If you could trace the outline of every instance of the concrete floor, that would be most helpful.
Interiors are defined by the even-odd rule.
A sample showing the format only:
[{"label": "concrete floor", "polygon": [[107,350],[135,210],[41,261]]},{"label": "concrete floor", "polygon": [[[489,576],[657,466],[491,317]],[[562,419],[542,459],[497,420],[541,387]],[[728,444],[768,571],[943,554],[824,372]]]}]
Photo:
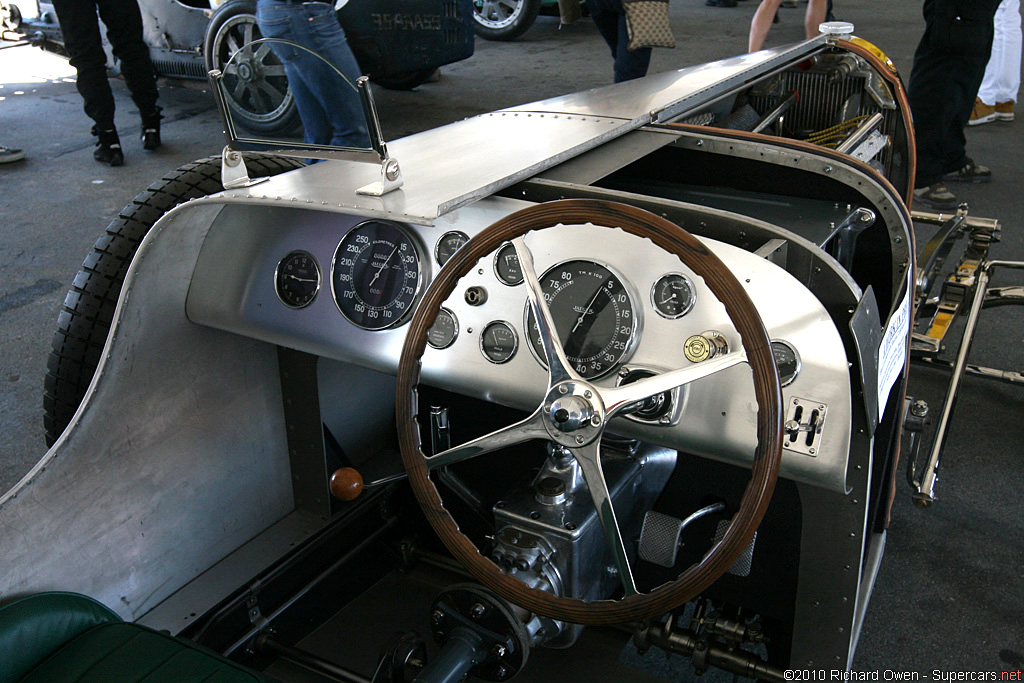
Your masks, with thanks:
[{"label": "concrete floor", "polygon": [[[25,148],[29,159],[0,169],[0,491],[14,484],[44,452],[41,403],[46,359],[58,311],[71,280],[106,223],[143,187],[183,163],[219,152],[224,142],[211,94],[198,86],[161,85],[165,147],[156,153],[143,152],[136,136],[137,118],[122,81],[113,81],[127,164],[119,169],[99,165],[91,158],[92,140],[70,66],[60,59],[28,47],[0,50],[0,144]],[[1024,666],[1024,527],[1018,490],[1024,478],[1020,444],[1024,441],[1021,389],[969,379],[964,384],[943,463],[938,502],[930,511],[911,507],[908,488],[899,487],[886,557],[858,650],[857,669],[921,672],[927,680],[946,670],[1016,670]],[[441,79],[410,92],[376,92],[387,139],[393,139],[471,115],[604,84],[611,81],[611,58],[589,19],[559,30],[556,19],[545,17],[519,41],[510,44],[479,41],[473,58],[444,68]],[[994,170],[995,180],[986,186],[953,187],[977,215],[1002,219],[1004,240],[991,251],[995,258],[1024,260],[1022,155],[1021,121],[968,129],[969,152]],[[675,0],[670,9],[678,48],[655,51],[652,73],[743,53],[755,0],[742,1],[737,8],[708,8],[699,0]],[[922,28],[919,3],[838,0],[836,16],[856,24],[858,34],[883,48],[906,78]],[[983,364],[1020,370],[1024,333],[1018,310],[986,312],[971,360]],[[802,9],[782,9],[768,46],[802,40]],[[913,371],[912,392],[927,397],[936,409],[943,396],[945,375],[927,368]],[[1023,281],[1003,273],[997,285]],[[931,229],[920,228],[919,240],[926,239]]]}]

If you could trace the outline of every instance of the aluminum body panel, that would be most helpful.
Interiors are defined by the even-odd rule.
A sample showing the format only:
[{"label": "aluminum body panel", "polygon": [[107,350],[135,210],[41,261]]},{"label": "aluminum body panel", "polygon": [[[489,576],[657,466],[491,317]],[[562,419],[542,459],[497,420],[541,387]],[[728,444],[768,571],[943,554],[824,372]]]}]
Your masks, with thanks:
[{"label": "aluminum body panel", "polygon": [[[380,331],[365,331],[347,322],[339,312],[328,289],[302,310],[290,309],[274,293],[273,271],[281,257],[298,247],[313,255],[326,272],[342,236],[361,219],[354,216],[318,211],[292,211],[258,204],[250,206],[231,205],[218,217],[197,264],[187,311],[193,321],[388,373],[395,373],[406,325]],[[648,242],[618,230],[581,226],[561,226],[526,236],[539,274],[556,264],[573,259],[589,259],[611,268],[622,280],[638,317],[640,341],[625,364],[667,370],[686,363],[681,344],[689,335],[717,329],[735,346],[739,340],[734,327],[700,278]],[[735,247],[708,240],[708,246],[738,275],[760,312],[771,338],[786,340],[797,348],[804,364],[800,374],[784,393],[829,404],[829,421],[816,457],[785,455],[781,475],[844,493],[851,414],[850,376],[842,341],[829,315],[810,291],[775,264]],[[495,275],[492,255],[485,256],[444,304],[459,320],[459,336],[444,350],[426,349],[421,376],[425,382],[481,399],[525,409],[534,409],[544,394],[547,372],[531,352],[525,336],[526,288],[505,286]],[[749,368],[740,365],[682,389],[683,416],[679,424],[664,426],[619,420],[614,431],[747,467],[753,454],[756,410]],[[443,226],[406,226],[415,236],[425,277],[431,280],[438,269],[429,257],[435,240],[455,228],[472,237],[500,216],[526,205],[518,200],[489,198],[445,216]],[[655,314],[648,294],[655,281],[668,272],[684,272],[694,283],[698,299],[691,313],[671,321]],[[492,321],[509,322],[519,338],[519,350],[509,362],[497,366],[480,354],[480,332]],[[489,295],[484,305],[467,305],[463,295],[469,286],[483,287]],[[614,374],[597,381],[604,386],[615,382]]]},{"label": "aluminum body panel", "polygon": [[[337,206],[364,215],[386,216],[425,224],[454,209],[498,191],[649,123],[667,120],[818,48],[822,42],[818,38],[793,47],[772,49],[560,97],[474,117],[387,143],[389,154],[401,164],[404,187],[379,197],[356,194],[355,189],[379,180],[379,166],[347,160],[332,160],[276,177],[249,188],[230,191],[230,196],[241,198],[288,198],[296,201]],[[494,135],[496,125],[501,127],[502,135]]]},{"label": "aluminum body panel", "polygon": [[287,514],[293,506],[275,349],[266,344],[194,325],[184,317],[184,303],[195,257],[218,208],[211,205],[170,215],[149,232],[130,268],[103,356],[83,403],[60,439],[22,481],[0,498],[0,546],[3,550],[3,570],[0,574],[0,601],[43,590],[69,590],[91,595],[127,619],[136,619],[227,554]]}]

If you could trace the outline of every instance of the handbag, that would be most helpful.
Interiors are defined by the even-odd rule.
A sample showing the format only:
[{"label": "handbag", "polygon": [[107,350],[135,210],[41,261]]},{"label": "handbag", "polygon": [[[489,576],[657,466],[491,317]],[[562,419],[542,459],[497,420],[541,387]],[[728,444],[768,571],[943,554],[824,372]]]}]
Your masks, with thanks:
[{"label": "handbag", "polygon": [[628,49],[632,51],[644,48],[660,47],[675,48],[675,40],[671,30],[668,13],[668,0],[623,0],[623,6],[625,11],[629,38]]}]

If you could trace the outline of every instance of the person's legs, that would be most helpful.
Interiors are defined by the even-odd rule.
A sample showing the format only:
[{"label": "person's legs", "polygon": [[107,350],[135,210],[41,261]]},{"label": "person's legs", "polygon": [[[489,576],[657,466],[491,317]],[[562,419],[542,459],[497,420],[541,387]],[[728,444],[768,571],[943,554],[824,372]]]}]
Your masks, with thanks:
[{"label": "person's legs", "polygon": [[[313,92],[308,85],[301,62],[306,53],[298,48],[280,43],[270,43],[270,47],[283,64],[291,93],[303,124],[304,132],[304,141],[310,144],[328,144],[331,133],[329,123]],[[302,24],[306,19],[301,5],[294,5],[268,0],[259,0],[257,6],[257,23],[264,38],[273,38],[301,42],[302,36]]]},{"label": "person's legs", "polygon": [[77,71],[76,86],[83,99],[85,112],[95,123],[97,128],[105,130],[114,128],[115,103],[108,79],[106,65],[107,58],[102,45],[95,3],[81,0],[53,0],[65,45],[70,57],[70,63]]},{"label": "person's legs", "polygon": [[365,148],[370,144],[363,109],[354,86],[356,80],[363,74],[348,44],[344,31],[338,22],[332,6],[326,4],[308,3],[304,6],[308,19],[304,24],[309,33],[309,45],[314,48],[346,77],[341,77],[335,70],[320,60],[310,56],[302,61],[309,64],[306,81],[329,119],[331,128],[330,145]]},{"label": "person's legs", "polygon": [[586,0],[588,12],[593,20],[598,31],[610,49],[613,59],[617,56],[617,48],[619,32],[619,15],[612,6],[610,0]]},{"label": "person's legs", "polygon": [[142,17],[136,0],[96,0],[100,16],[107,28],[107,36],[111,44],[113,53],[121,62],[121,71],[135,103],[143,117],[155,114],[158,95],[155,70],[151,61],[149,50],[143,39]]},{"label": "person's legs", "polygon": [[828,0],[809,0],[805,16],[805,35],[807,39],[815,38],[819,33],[819,25],[825,21],[827,12]]},{"label": "person's legs", "polygon": [[628,50],[629,38],[626,16],[623,10],[618,16],[618,35],[614,65],[614,79],[615,83],[631,80],[645,76],[649,67],[652,52],[652,48],[642,48],[635,50]]},{"label": "person's legs", "polygon": [[757,9],[752,19],[748,41],[748,52],[756,52],[762,48],[766,38],[782,0],[762,0]]}]

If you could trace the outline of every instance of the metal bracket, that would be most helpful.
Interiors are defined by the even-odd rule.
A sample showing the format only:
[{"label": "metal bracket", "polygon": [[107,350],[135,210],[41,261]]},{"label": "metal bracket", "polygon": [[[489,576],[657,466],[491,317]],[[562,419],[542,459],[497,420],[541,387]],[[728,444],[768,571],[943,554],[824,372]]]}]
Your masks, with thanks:
[{"label": "metal bracket", "polygon": [[267,176],[254,179],[250,178],[242,155],[239,151],[231,149],[230,146],[225,146],[222,151],[222,185],[225,190],[251,186],[269,179]]},{"label": "metal bracket", "polygon": [[371,183],[356,190],[357,194],[373,196],[381,196],[401,187],[404,183],[398,162],[394,158],[388,157],[384,157],[381,161],[380,168],[381,180],[376,182]]},{"label": "metal bracket", "polygon": [[815,457],[819,449],[821,435],[828,411],[828,405],[808,399],[794,397],[791,401],[784,428],[785,434],[784,449]]}]

